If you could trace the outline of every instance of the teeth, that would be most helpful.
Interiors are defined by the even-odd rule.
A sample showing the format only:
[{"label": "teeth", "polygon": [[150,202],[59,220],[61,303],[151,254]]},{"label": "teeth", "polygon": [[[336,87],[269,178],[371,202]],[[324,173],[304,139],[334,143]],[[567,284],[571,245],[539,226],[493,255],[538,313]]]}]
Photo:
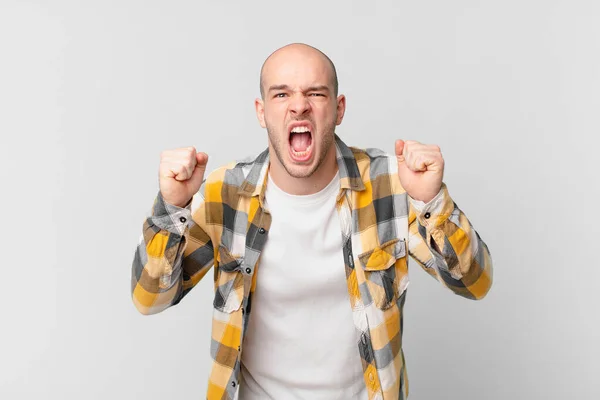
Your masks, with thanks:
[{"label": "teeth", "polygon": [[297,126],[299,127],[294,127],[291,132],[298,133],[309,132],[310,130],[305,126]]}]

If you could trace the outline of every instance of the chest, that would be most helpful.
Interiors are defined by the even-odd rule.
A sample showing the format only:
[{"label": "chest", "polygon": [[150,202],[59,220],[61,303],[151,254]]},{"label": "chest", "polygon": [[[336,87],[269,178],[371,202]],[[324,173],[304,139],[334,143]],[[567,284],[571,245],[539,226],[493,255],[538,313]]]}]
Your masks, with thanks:
[{"label": "chest", "polygon": [[[215,303],[215,309],[239,310],[241,301],[247,302],[258,284],[270,286],[279,290],[283,296],[294,291],[289,290],[290,284],[297,290],[318,290],[320,283],[338,280],[343,276],[353,309],[360,309],[365,307],[383,310],[393,306],[408,284],[407,256],[408,218],[408,207],[405,199],[395,196],[394,201],[373,201],[372,194],[363,193],[358,197],[346,194],[337,197],[331,206],[306,210],[281,210],[276,206],[261,205],[257,196],[247,200],[248,204],[240,204],[240,208],[250,210],[246,213],[237,215],[233,229],[225,229],[221,238],[226,239],[232,235],[228,232],[234,231],[233,240],[222,240],[215,257],[215,288],[220,301]],[[276,265],[280,273],[272,275],[274,280],[261,281],[262,269],[268,270]],[[324,272],[319,265],[333,265]],[[239,226],[248,226],[244,231],[240,232]],[[247,220],[241,221],[241,215],[247,216]],[[227,244],[239,243],[233,246]]]},{"label": "chest", "polygon": [[344,268],[343,239],[341,232],[340,218],[336,208],[335,201],[309,207],[293,207],[282,205],[273,205],[270,209],[271,221],[268,238],[262,251],[260,263],[260,271],[257,271],[256,283],[263,293],[267,293],[273,302],[281,304],[291,302],[296,304],[304,299],[315,301],[323,297],[322,302],[326,302],[330,298],[344,298],[346,294],[346,273]]}]

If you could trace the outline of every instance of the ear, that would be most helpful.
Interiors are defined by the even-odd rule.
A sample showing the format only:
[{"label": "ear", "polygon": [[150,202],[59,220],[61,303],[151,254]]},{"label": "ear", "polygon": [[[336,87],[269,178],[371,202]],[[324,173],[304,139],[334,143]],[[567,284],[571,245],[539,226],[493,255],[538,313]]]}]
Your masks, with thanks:
[{"label": "ear", "polygon": [[262,99],[257,98],[256,100],[255,98],[255,108],[257,117],[260,124],[262,128],[266,128],[266,125],[264,115],[264,103]]},{"label": "ear", "polygon": [[337,116],[336,125],[340,125],[342,122],[345,113],[346,105],[346,99],[344,95],[339,95],[337,99]]}]

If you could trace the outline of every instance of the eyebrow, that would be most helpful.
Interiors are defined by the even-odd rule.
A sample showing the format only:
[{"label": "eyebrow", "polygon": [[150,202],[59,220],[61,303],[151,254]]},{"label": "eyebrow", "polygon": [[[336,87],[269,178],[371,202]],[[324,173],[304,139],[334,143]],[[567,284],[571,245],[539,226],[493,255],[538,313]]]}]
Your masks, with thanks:
[{"label": "eyebrow", "polygon": [[289,90],[289,86],[284,84],[282,85],[273,85],[269,87],[269,91],[284,90]]},{"label": "eyebrow", "polygon": [[[328,91],[329,87],[326,85],[319,85],[315,86],[312,86],[306,89],[307,92],[322,91]],[[291,89],[288,85],[282,84],[280,85],[273,85],[269,87],[268,91],[288,90],[292,90]]]},{"label": "eyebrow", "polygon": [[307,91],[311,92],[318,91],[328,91],[329,89],[330,88],[326,85],[316,85],[318,86],[313,86],[308,88]]}]

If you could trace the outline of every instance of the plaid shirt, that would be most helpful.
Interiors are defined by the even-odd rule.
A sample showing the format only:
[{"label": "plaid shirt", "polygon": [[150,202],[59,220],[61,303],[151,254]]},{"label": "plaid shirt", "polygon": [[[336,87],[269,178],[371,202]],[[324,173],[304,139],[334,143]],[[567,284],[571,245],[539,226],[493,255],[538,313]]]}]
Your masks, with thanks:
[{"label": "plaid shirt", "polygon": [[[428,273],[459,296],[479,300],[487,294],[492,282],[492,263],[488,249],[463,213],[451,199],[444,183],[439,194],[427,204],[409,198],[398,179],[396,158],[374,149],[363,150],[348,147],[336,136],[337,163],[341,180],[336,206],[340,217],[344,259],[347,285],[354,323],[361,335],[357,348],[362,360],[363,375],[370,399],[394,400],[408,398],[408,382],[402,343],[403,310],[408,282],[407,256],[411,256]],[[237,399],[243,339],[252,310],[252,300],[261,253],[268,236],[271,220],[264,198],[270,154],[266,150],[255,159],[230,164],[211,173],[186,209],[168,205],[158,194],[151,216],[146,219],[132,266],[132,298],[137,309],[144,314],[156,313],[176,304],[197,284],[213,265],[215,290],[211,348],[213,363],[208,385],[207,399]]]}]

